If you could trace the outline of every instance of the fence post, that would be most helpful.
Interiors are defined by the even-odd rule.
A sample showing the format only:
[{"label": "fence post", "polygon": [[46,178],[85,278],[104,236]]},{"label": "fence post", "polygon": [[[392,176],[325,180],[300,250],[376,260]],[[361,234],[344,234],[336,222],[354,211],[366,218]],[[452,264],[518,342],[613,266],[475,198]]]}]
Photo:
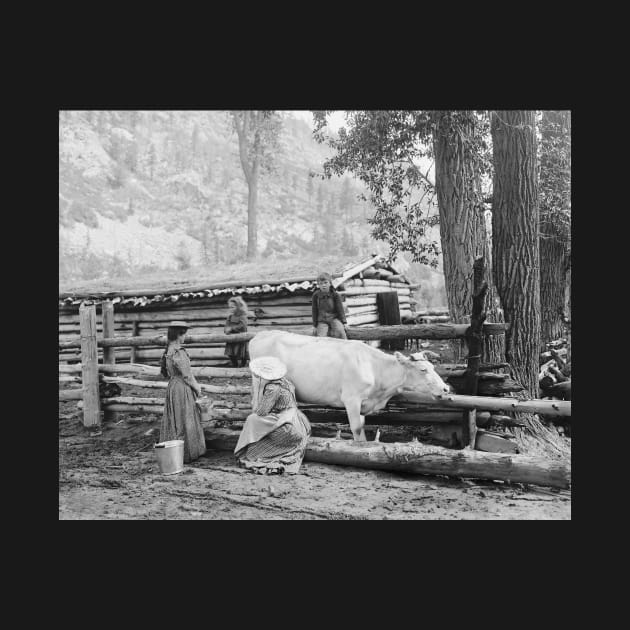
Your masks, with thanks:
[{"label": "fence post", "polygon": [[[132,336],[134,337],[139,336],[139,322],[137,319],[132,322],[133,329],[132,327]],[[136,355],[137,347],[132,345],[130,355],[130,363],[136,363]]]},{"label": "fence post", "polygon": [[81,357],[83,392],[83,426],[88,427],[100,425],[100,406],[98,372],[98,359],[96,329],[96,309],[93,302],[85,302],[80,305],[79,312],[81,343]]},{"label": "fence post", "polygon": [[[474,261],[473,268],[473,298],[471,322],[465,336],[468,349],[466,380],[466,393],[473,396],[477,395],[478,385],[478,375],[482,352],[482,342],[483,336],[482,327],[487,315],[484,309],[484,302],[488,287],[487,283],[483,281],[483,277],[485,262],[483,256]],[[463,419],[463,437],[464,445],[474,449],[477,431],[476,418],[476,409],[464,410]]]},{"label": "fence post", "polygon": [[[114,310],[113,303],[109,300],[102,301],[102,314],[103,338],[113,338],[115,335]],[[103,347],[103,364],[115,364],[115,347]],[[118,414],[115,412],[105,410],[103,414],[103,421],[116,421]]]}]

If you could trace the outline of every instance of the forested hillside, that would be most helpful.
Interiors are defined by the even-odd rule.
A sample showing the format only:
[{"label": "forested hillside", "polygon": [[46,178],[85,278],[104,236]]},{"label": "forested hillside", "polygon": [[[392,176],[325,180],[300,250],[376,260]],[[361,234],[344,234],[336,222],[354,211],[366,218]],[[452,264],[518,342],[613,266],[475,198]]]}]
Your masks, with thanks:
[{"label": "forested hillside", "polygon": [[[239,159],[237,138],[228,111],[61,111],[59,121],[59,276],[61,285],[83,280],[134,277],[160,270],[172,270],[235,264],[244,260],[247,244],[247,186]],[[387,253],[388,245],[372,240],[367,220],[374,212],[370,204],[357,198],[365,189],[363,183],[351,176],[322,179],[309,173],[321,174],[323,161],[330,156],[330,148],[314,141],[310,125],[286,112],[282,114],[282,129],[270,168],[261,173],[258,201],[258,246],[260,256],[269,259],[312,259],[333,255],[364,256],[374,252]],[[409,272],[414,280],[424,279],[425,294],[441,304],[442,276],[427,267],[413,264]]]},{"label": "forested hillside", "polygon": [[[60,112],[59,137],[59,198],[60,276],[67,279],[97,277],[106,271],[112,275],[138,272],[145,268],[180,268],[205,264],[238,262],[245,254],[247,234],[247,188],[239,162],[237,141],[227,112],[94,111],[78,112]],[[356,198],[363,185],[349,177],[326,180],[310,177],[309,172],[319,172],[329,149],[313,141],[308,123],[285,115],[279,145],[271,171],[262,175],[259,196],[259,249],[261,255],[360,254],[373,248],[366,219],[371,209]]]}]

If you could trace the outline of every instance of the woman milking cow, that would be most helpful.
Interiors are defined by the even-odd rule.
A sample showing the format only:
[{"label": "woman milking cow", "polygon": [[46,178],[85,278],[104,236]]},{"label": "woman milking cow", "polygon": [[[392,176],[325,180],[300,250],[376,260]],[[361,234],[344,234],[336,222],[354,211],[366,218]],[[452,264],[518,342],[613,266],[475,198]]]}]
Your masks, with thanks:
[{"label": "woman milking cow", "polygon": [[263,356],[251,361],[249,367],[252,374],[252,405],[253,413],[247,417],[234,452],[241,465],[259,474],[297,473],[301,465],[311,429],[308,419],[297,407],[294,385],[285,378],[287,366],[275,357]]}]

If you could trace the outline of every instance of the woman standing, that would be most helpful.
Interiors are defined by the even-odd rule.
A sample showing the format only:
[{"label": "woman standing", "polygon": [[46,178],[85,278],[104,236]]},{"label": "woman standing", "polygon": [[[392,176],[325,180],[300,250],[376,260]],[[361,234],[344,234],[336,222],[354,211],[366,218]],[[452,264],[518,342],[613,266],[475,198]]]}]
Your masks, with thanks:
[{"label": "woman standing", "polygon": [[[247,305],[240,296],[232,297],[228,300],[228,309],[229,313],[224,328],[225,334],[235,334],[247,332],[248,316],[248,312]],[[249,358],[247,341],[231,342],[226,343],[225,354],[231,361],[233,367],[245,367]]]},{"label": "woman standing", "polygon": [[241,465],[259,474],[277,474],[285,472],[295,474],[299,471],[311,428],[308,419],[297,407],[294,385],[284,377],[288,368],[275,357],[260,357],[251,361],[249,367],[252,373],[252,405],[253,413],[249,415],[244,425],[234,452]]},{"label": "woman standing", "polygon": [[160,365],[162,374],[170,379],[167,387],[164,410],[160,431],[160,441],[177,440],[184,440],[184,462],[189,463],[206,453],[205,439],[201,423],[201,413],[195,402],[195,398],[201,394],[201,388],[192,374],[189,356],[182,346],[188,327],[185,321],[171,321],[167,331],[167,347],[161,359]]}]

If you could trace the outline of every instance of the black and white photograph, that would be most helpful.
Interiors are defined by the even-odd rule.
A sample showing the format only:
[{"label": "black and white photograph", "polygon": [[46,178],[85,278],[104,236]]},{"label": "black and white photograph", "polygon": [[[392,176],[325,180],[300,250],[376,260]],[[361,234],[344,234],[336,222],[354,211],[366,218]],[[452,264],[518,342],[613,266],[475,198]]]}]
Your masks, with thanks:
[{"label": "black and white photograph", "polygon": [[68,109],[59,109],[58,334],[59,520],[571,520],[571,110],[381,109]]}]

